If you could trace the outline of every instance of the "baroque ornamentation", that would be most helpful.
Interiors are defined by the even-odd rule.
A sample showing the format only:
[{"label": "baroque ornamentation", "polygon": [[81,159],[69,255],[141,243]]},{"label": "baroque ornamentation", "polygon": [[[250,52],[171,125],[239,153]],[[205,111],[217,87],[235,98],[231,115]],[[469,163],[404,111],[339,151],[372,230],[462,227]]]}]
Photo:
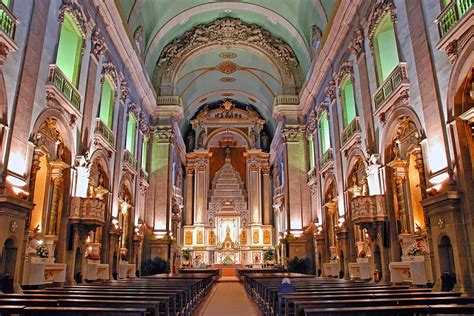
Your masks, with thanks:
[{"label": "baroque ornamentation", "polygon": [[174,133],[171,127],[157,127],[155,130],[155,141],[159,143],[169,143],[173,141],[174,139]]},{"label": "baroque ornamentation", "polygon": [[235,72],[239,69],[239,66],[235,63],[231,61],[225,61],[217,65],[217,70],[225,74],[231,74]]},{"label": "baroque ornamentation", "polygon": [[349,75],[351,79],[352,82],[354,82],[353,69],[353,67],[352,62],[347,60],[342,63],[339,69],[336,80],[337,83],[337,87],[340,87],[342,82],[346,76],[347,75]]},{"label": "baroque ornamentation", "polygon": [[315,111],[313,110],[311,110],[309,114],[306,126],[306,131],[308,135],[313,134],[314,130],[316,129],[317,123],[317,115]]},{"label": "baroque ornamentation", "polygon": [[163,67],[165,76],[170,77],[179,60],[191,52],[202,46],[207,46],[214,43],[226,46],[241,44],[254,46],[265,51],[283,65],[287,75],[291,73],[292,66],[297,66],[297,61],[295,55],[291,47],[281,39],[273,37],[270,32],[265,30],[256,24],[248,24],[243,22],[239,19],[229,18],[223,18],[206,25],[202,24],[187,32],[182,36],[175,39],[165,47],[161,56],[158,66]]},{"label": "baroque ornamentation", "polygon": [[373,52],[374,48],[373,38],[376,29],[380,21],[384,16],[385,14],[389,12],[391,17],[392,22],[397,22],[397,17],[393,0],[377,0],[369,20],[368,34],[370,41],[370,47]]},{"label": "baroque ornamentation", "polygon": [[233,59],[237,57],[238,55],[236,53],[230,52],[221,52],[219,55],[220,58],[227,59]]},{"label": "baroque ornamentation", "polygon": [[80,31],[83,38],[86,38],[86,25],[87,21],[79,4],[74,1],[70,0],[63,0],[61,6],[59,10],[60,12],[58,18],[58,22],[63,23],[64,21],[64,15],[66,12],[71,14],[74,18],[74,20],[76,23]]},{"label": "baroque ornamentation", "polygon": [[233,77],[221,77],[220,80],[221,82],[228,83],[234,82],[237,80]]},{"label": "baroque ornamentation", "polygon": [[125,102],[126,98],[128,97],[130,93],[130,88],[129,90],[126,80],[122,78],[120,81],[120,99]]},{"label": "baroque ornamentation", "polygon": [[105,81],[105,76],[107,75],[111,77],[113,81],[114,84],[116,84],[118,80],[118,73],[114,64],[110,62],[106,62],[103,66],[101,74],[101,83],[102,85]]},{"label": "baroque ornamentation", "polygon": [[287,142],[298,142],[298,136],[299,136],[301,131],[300,128],[301,127],[296,126],[294,127],[285,127],[282,132],[282,134]]},{"label": "baroque ornamentation", "polygon": [[336,97],[336,84],[335,80],[331,79],[328,84],[325,91],[326,97],[331,100],[329,101],[332,102]]},{"label": "baroque ornamentation", "polygon": [[357,58],[365,51],[364,46],[364,41],[365,37],[364,36],[364,32],[361,26],[359,25],[358,25],[355,30],[353,34],[352,39],[349,45],[349,49],[351,53],[355,55]]},{"label": "baroque ornamentation", "polygon": [[100,56],[104,55],[106,50],[106,47],[104,39],[102,36],[99,28],[95,28],[91,36],[91,44],[92,42],[91,52],[96,58],[100,58]]}]

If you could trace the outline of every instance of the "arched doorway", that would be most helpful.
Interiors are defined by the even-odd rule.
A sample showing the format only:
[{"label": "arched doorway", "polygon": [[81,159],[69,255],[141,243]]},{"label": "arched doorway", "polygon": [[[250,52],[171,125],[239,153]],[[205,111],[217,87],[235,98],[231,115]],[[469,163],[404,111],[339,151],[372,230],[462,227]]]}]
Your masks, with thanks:
[{"label": "arched doorway", "polygon": [[17,250],[18,250],[17,246],[15,242],[12,238],[8,238],[4,243],[2,254],[2,272],[3,274],[7,274],[13,277],[15,273],[16,264]]},{"label": "arched doorway", "polygon": [[77,284],[82,283],[82,262],[83,258],[81,248],[77,246],[75,254],[74,269],[74,278]]},{"label": "arched doorway", "polygon": [[440,261],[440,270],[441,274],[446,273],[455,273],[455,269],[454,260],[453,250],[450,238],[446,235],[441,238],[441,239],[438,246]]}]

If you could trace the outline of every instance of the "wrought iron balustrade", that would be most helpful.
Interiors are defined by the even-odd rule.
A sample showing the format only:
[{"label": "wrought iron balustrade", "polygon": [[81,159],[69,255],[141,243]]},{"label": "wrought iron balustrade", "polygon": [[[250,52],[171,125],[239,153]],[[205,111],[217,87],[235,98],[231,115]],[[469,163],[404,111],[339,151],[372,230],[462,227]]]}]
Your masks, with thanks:
[{"label": "wrought iron balustrade", "polygon": [[438,25],[438,27],[440,38],[442,38],[453,29],[454,26],[473,8],[474,4],[474,0],[452,0],[445,8],[438,17],[435,21]]},{"label": "wrought iron balustrade", "polygon": [[346,144],[356,133],[361,132],[360,123],[359,118],[357,117],[355,118],[354,118],[344,130],[342,136],[342,144]]},{"label": "wrought iron balustrade", "polygon": [[16,18],[6,5],[2,2],[0,2],[0,31],[1,31],[8,35],[8,37],[12,40],[14,39],[16,30],[16,25],[17,27],[18,22]]},{"label": "wrought iron balustrade", "polygon": [[95,133],[99,134],[105,140],[113,147],[114,147],[115,141],[115,136],[108,126],[99,118],[97,118],[96,121]]},{"label": "wrought iron balustrade", "polygon": [[381,86],[377,90],[374,97],[376,109],[379,109],[390,96],[404,83],[408,83],[407,70],[406,63],[400,63],[385,80]]},{"label": "wrought iron balustrade", "polygon": [[55,87],[68,99],[75,109],[79,110],[80,108],[81,95],[74,85],[68,80],[64,74],[57,65],[50,65],[49,70],[48,79],[48,83],[51,84]]},{"label": "wrought iron balustrade", "polygon": [[320,162],[320,168],[323,169],[329,162],[333,160],[333,155],[332,148],[330,148],[326,150],[326,151],[322,156]]},{"label": "wrought iron balustrade", "polygon": [[135,170],[136,168],[137,163],[136,160],[133,155],[129,150],[125,149],[123,155],[123,162],[127,164],[133,169]]}]

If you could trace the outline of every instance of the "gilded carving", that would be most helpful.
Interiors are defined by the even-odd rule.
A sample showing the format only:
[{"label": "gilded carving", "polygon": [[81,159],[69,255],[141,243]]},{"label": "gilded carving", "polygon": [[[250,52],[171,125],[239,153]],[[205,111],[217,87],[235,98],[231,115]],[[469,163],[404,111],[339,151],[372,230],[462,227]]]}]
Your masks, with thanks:
[{"label": "gilded carving", "polygon": [[227,83],[231,83],[236,81],[236,78],[232,77],[221,77],[219,80],[222,82]]},{"label": "gilded carving", "polygon": [[268,230],[264,230],[263,233],[263,243],[266,244],[270,244],[271,242],[270,235],[270,231]]},{"label": "gilded carving", "polygon": [[209,234],[209,245],[214,246],[216,243],[216,238],[215,233],[214,231],[210,231]]},{"label": "gilded carving", "polygon": [[219,55],[220,58],[227,59],[233,59],[237,57],[238,55],[236,53],[230,52],[221,52]]},{"label": "gilded carving", "polygon": [[185,244],[188,245],[192,245],[193,241],[193,235],[192,231],[186,231],[185,234]]},{"label": "gilded carving", "polygon": [[240,238],[240,244],[243,245],[247,244],[247,232],[246,230],[242,230]]},{"label": "gilded carving", "polygon": [[253,244],[258,244],[260,242],[259,237],[259,230],[257,229],[256,228],[253,232],[253,241],[252,239]]},{"label": "gilded carving", "polygon": [[198,230],[197,233],[197,244],[201,244],[205,243],[203,241],[203,232],[202,230]]},{"label": "gilded carving", "polygon": [[224,61],[217,65],[217,70],[225,74],[231,74],[235,72],[239,69],[239,66],[235,63],[231,61]]},{"label": "gilded carving", "polygon": [[[179,60],[191,52],[202,46],[208,46],[212,44],[216,44],[228,46],[239,44],[251,45],[263,50],[278,61],[286,71],[287,75],[291,73],[292,66],[297,66],[297,61],[295,55],[291,47],[281,39],[273,37],[271,33],[265,30],[256,24],[248,24],[243,22],[239,19],[229,18],[223,18],[206,25],[202,24],[187,32],[180,37],[175,39],[168,45],[164,49],[159,62],[158,66],[163,67],[165,76],[170,77]],[[227,57],[232,55],[225,55]]]}]

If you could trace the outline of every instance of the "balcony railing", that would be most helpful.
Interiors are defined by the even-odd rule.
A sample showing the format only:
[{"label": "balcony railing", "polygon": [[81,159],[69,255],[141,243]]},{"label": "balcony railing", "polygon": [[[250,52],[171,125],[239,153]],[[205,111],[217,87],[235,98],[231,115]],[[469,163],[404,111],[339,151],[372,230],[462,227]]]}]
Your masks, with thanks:
[{"label": "balcony railing", "polygon": [[182,108],[182,100],[180,96],[161,96],[157,97],[157,104],[158,106],[163,105],[170,105],[181,106]]},{"label": "balcony railing", "polygon": [[356,119],[355,117],[344,130],[342,136],[342,143],[345,144],[357,133],[361,131],[359,119],[357,116]]},{"label": "balcony railing", "polygon": [[298,105],[299,103],[299,96],[297,95],[277,95],[274,99],[273,107],[280,105]]},{"label": "balcony railing", "polygon": [[403,82],[408,80],[407,73],[406,63],[400,63],[392,72],[378,89],[375,94],[375,103],[376,109],[379,109],[386,100],[401,86]]},{"label": "balcony railing", "polygon": [[320,162],[320,168],[323,169],[329,162],[333,160],[333,155],[332,148],[330,148],[326,150],[326,151],[322,156]]},{"label": "balcony railing", "polygon": [[97,118],[96,121],[96,125],[95,132],[104,138],[107,142],[113,149],[115,142],[115,137],[113,133],[107,125],[99,118]]},{"label": "balcony railing", "polygon": [[474,0],[452,0],[449,4],[441,13],[435,22],[438,24],[439,34],[442,39],[466,14],[466,13],[470,11],[474,5]]},{"label": "balcony railing", "polygon": [[13,40],[15,36],[16,28],[17,24],[17,20],[11,11],[6,7],[4,3],[0,1],[0,31],[2,31],[6,34]]},{"label": "balcony railing", "polygon": [[70,214],[69,218],[71,222],[76,223],[80,223],[90,225],[103,225],[105,221],[105,215],[106,201],[95,198],[91,198],[73,197],[71,201],[71,207]]},{"label": "balcony railing", "polygon": [[60,90],[65,97],[71,102],[75,109],[79,110],[80,106],[81,96],[79,92],[74,86],[66,77],[62,71],[55,65],[50,65],[48,77],[48,82],[53,85],[59,90]]},{"label": "balcony railing", "polygon": [[135,170],[136,168],[137,163],[134,157],[130,151],[126,149],[124,151],[123,158],[123,162],[127,164],[131,167],[131,169]]},{"label": "balcony railing", "polygon": [[140,170],[140,178],[144,180],[144,181],[148,183],[149,181],[149,176],[148,172],[146,172],[142,167]]},{"label": "balcony railing", "polygon": [[307,180],[308,184],[313,183],[311,182],[315,182],[318,176],[317,172],[316,167],[312,168],[307,174]]},{"label": "balcony railing", "polygon": [[384,195],[375,195],[373,196],[360,196],[356,197],[351,200],[351,219],[354,224],[368,224],[387,220],[387,213],[385,208]]}]

